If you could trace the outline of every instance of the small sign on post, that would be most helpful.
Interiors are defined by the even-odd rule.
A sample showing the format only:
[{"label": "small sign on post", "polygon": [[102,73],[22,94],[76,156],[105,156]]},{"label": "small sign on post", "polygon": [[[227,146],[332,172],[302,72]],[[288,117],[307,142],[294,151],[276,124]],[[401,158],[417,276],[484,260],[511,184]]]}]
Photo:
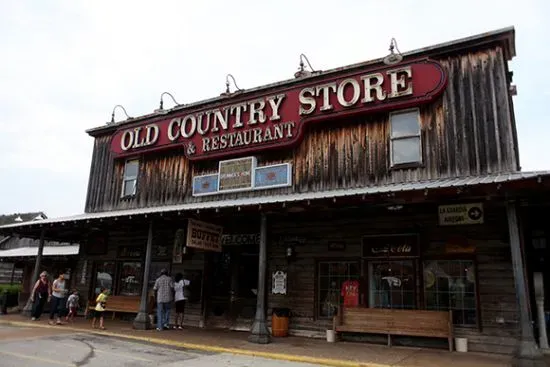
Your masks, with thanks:
[{"label": "small sign on post", "polygon": [[195,248],[209,251],[222,252],[221,241],[223,227],[220,226],[192,219],[188,219],[187,238],[186,243],[187,247]]},{"label": "small sign on post", "polygon": [[285,272],[281,271],[277,271],[273,273],[272,278],[272,294],[282,294],[286,295],[287,291],[287,275]]}]

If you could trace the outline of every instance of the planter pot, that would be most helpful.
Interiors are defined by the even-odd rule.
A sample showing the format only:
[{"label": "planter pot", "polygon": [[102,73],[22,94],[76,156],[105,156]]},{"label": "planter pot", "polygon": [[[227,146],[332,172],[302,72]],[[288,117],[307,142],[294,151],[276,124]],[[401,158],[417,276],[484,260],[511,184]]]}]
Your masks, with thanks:
[{"label": "planter pot", "polygon": [[326,330],[326,336],[327,342],[332,343],[334,343],[336,340],[336,334],[334,330]]},{"label": "planter pot", "polygon": [[7,295],[6,304],[7,308],[15,307],[18,306],[19,302],[18,303],[19,296],[18,298],[18,293],[10,293]]},{"label": "planter pot", "polygon": [[468,352],[468,339],[466,338],[455,338],[455,348],[457,352]]}]

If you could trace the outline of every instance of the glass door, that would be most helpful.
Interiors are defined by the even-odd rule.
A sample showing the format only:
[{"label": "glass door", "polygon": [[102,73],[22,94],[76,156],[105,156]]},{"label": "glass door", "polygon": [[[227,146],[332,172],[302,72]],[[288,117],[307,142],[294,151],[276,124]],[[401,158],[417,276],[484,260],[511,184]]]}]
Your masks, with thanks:
[{"label": "glass door", "polygon": [[409,309],[416,309],[416,281],[415,277],[416,271],[415,267],[416,265],[415,260],[409,259],[405,260],[377,260],[368,262],[369,298],[369,307],[374,308]]}]

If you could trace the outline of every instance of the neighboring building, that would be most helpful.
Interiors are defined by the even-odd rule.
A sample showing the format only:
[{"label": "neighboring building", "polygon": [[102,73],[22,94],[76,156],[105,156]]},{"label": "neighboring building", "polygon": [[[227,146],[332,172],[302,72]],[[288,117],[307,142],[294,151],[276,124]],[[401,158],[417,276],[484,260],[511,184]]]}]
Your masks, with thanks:
[{"label": "neighboring building", "polygon": [[[23,284],[23,293],[21,299],[24,301],[29,294],[32,286],[32,274],[38,250],[39,240],[31,238],[24,238],[17,235],[13,236],[0,236],[0,284]],[[44,258],[41,264],[41,270],[46,270],[51,276],[55,276],[53,274],[68,270],[70,275],[70,268],[74,269],[79,251],[79,245],[74,243],[62,243],[55,241],[45,241],[43,253]],[[9,215],[0,215],[0,225],[26,223],[33,221],[40,221],[48,218],[43,212],[37,212],[35,213],[21,213]]]},{"label": "neighboring building", "polygon": [[[300,73],[294,79],[233,93],[87,130],[95,140],[84,215],[0,227],[0,233],[37,237],[41,234],[60,241],[82,241],[76,283],[84,295],[93,296],[101,286],[108,286],[115,295],[136,296],[149,289],[160,268],[169,268],[172,274],[185,270],[192,281],[191,298],[185,319],[189,325],[247,330],[252,325],[263,288],[258,276],[267,274],[267,313],[274,307],[291,308],[290,331],[296,335],[322,336],[331,325],[331,317],[341,300],[342,284],[355,279],[360,283],[359,304],[366,307],[444,310],[453,309],[456,336],[468,336],[470,350],[511,353],[521,338],[533,344],[530,312],[535,315],[532,287],[532,270],[542,270],[550,285],[548,269],[533,262],[547,259],[545,242],[549,235],[547,213],[550,208],[550,172],[521,172],[512,97],[515,92],[508,62],[515,54],[514,30],[509,28],[405,53],[402,61],[388,66],[379,59],[322,72]],[[147,243],[152,243],[149,278],[145,279]],[[260,251],[267,246],[267,272],[263,272]],[[417,339],[403,338],[401,342],[418,343]]]}]

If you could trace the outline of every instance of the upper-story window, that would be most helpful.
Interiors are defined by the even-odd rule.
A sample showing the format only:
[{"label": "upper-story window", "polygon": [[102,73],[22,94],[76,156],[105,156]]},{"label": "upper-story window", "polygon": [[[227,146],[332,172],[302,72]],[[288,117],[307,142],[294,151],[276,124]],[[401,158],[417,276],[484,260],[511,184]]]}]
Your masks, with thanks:
[{"label": "upper-story window", "polygon": [[123,183],[122,192],[122,197],[132,196],[136,194],[137,181],[138,177],[139,167],[139,160],[135,159],[136,160],[130,160],[126,161],[124,171]]},{"label": "upper-story window", "polygon": [[391,167],[407,164],[417,164],[422,163],[421,134],[419,109],[401,111],[390,114],[391,134]]}]

